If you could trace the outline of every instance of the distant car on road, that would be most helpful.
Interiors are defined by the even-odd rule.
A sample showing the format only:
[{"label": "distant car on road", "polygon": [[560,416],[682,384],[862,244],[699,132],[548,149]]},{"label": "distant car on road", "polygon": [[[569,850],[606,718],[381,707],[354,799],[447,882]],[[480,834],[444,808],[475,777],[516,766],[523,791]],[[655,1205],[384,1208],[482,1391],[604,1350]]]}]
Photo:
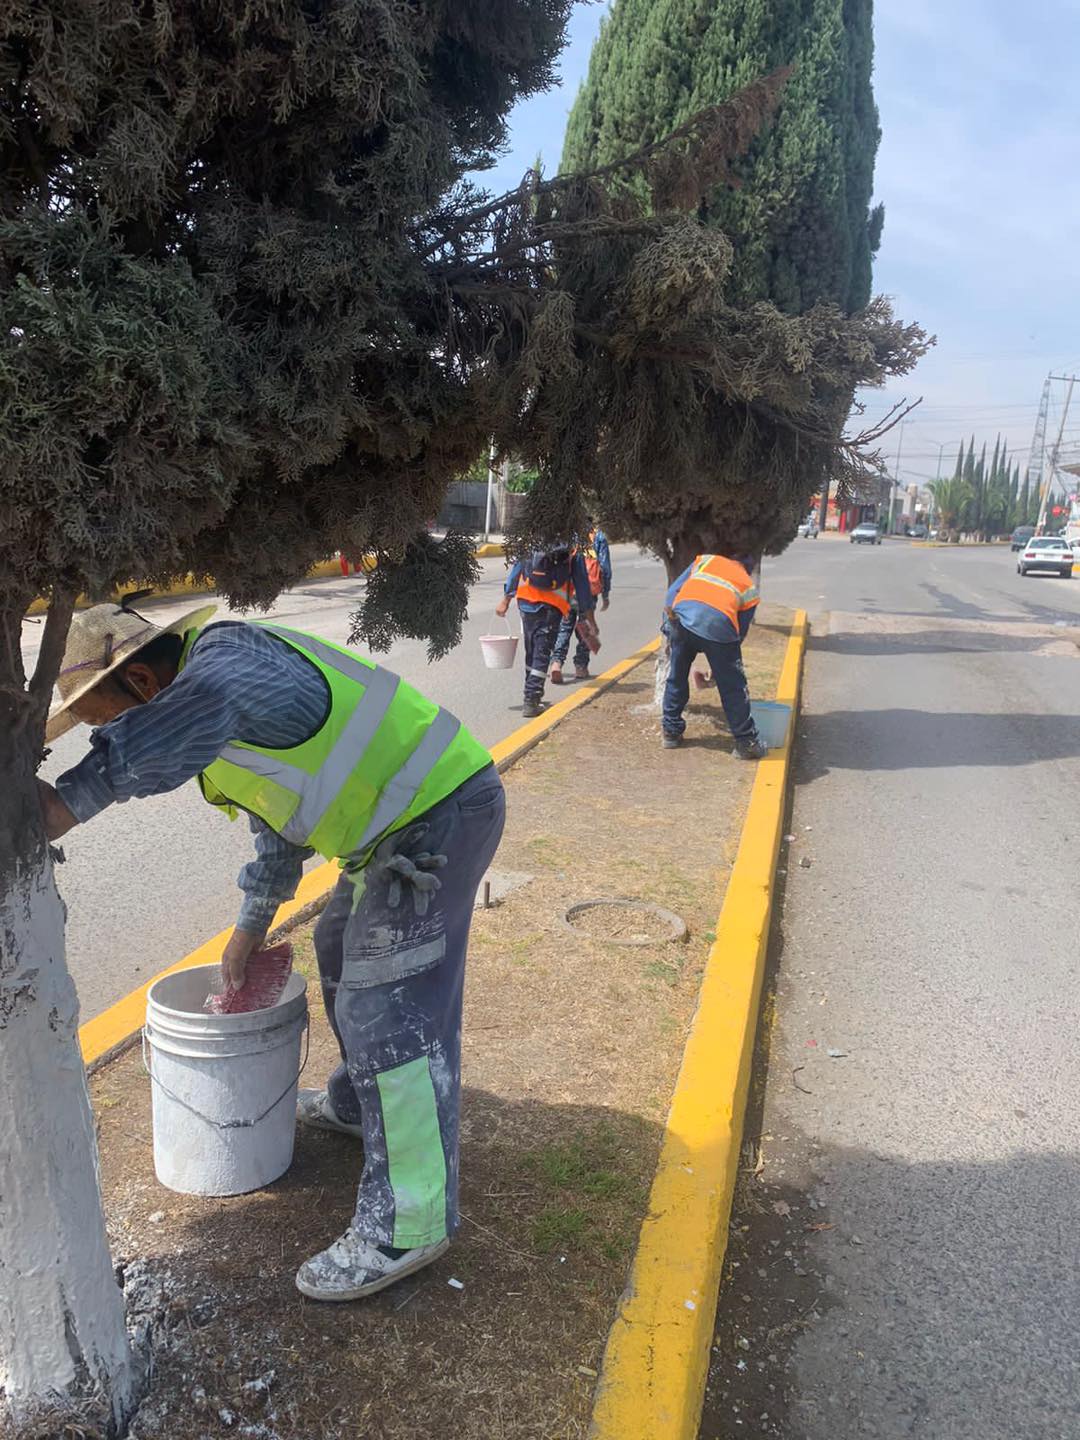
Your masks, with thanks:
[{"label": "distant car on road", "polygon": [[863,522],[850,532],[850,540],[851,544],[875,544],[879,545],[882,543],[880,530],[875,522]]},{"label": "distant car on road", "polygon": [[1074,553],[1070,545],[1061,537],[1036,537],[1032,536],[1023,549],[1017,562],[1017,571],[1022,577],[1034,571],[1048,571],[1071,579],[1073,569]]},{"label": "distant car on road", "polygon": [[819,528],[817,520],[811,517],[799,524],[798,529],[798,534],[799,538],[817,538],[819,532]]},{"label": "distant car on road", "polygon": [[1013,553],[1022,550],[1030,539],[1034,536],[1035,531],[1035,527],[1031,526],[1019,526],[1012,532],[1011,539],[1011,549]]},{"label": "distant car on road", "polygon": [[927,539],[929,534],[927,527],[922,524],[916,524],[909,527],[906,532],[907,536],[912,539]]}]

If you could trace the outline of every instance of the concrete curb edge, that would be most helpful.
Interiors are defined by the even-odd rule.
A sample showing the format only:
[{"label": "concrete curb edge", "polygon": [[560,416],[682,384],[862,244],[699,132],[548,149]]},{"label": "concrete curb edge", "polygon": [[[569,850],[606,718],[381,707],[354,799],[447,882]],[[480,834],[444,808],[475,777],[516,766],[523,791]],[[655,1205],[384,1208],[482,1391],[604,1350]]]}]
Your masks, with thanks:
[{"label": "concrete curb edge", "polygon": [[[79,1028],[79,1039],[85,1065],[94,1071],[125,1051],[137,1036],[144,1022],[147,992],[158,979],[182,969],[217,963],[232,930],[231,926],[152,977]],[[635,669],[659,648],[659,637],[597,676],[574,687],[574,693],[554,704],[539,717],[523,724],[491,749],[492,758],[501,774],[577,709],[586,704]],[[325,862],[305,874],[293,900],[280,907],[272,934],[285,933],[317,911],[338,880],[339,868],[334,862]]]},{"label": "concrete curb edge", "polygon": [[805,610],[795,613],[775,698],[793,708],[786,744],[759,763],[735,861],[727,887],[668,1116],[661,1151],[630,1277],[609,1335],[594,1404],[589,1440],[694,1440],[699,1430],[727,1231],[738,1168],[768,942],[777,862],[784,821],[808,624]]}]

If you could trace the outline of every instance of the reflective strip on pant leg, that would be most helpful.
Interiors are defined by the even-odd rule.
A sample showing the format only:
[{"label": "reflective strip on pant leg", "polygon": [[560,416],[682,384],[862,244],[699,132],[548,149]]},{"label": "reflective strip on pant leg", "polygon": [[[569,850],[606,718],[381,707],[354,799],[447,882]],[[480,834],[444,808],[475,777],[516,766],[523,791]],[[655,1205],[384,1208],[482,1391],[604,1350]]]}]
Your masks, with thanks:
[{"label": "reflective strip on pant leg", "polygon": [[527,674],[543,678],[547,676],[547,669],[542,669],[530,668]]},{"label": "reflective strip on pant leg", "polygon": [[397,1248],[412,1248],[435,1243],[446,1236],[446,1168],[435,1095],[427,1055],[376,1075],[383,1116],[390,1181],[395,1206],[393,1244]]}]

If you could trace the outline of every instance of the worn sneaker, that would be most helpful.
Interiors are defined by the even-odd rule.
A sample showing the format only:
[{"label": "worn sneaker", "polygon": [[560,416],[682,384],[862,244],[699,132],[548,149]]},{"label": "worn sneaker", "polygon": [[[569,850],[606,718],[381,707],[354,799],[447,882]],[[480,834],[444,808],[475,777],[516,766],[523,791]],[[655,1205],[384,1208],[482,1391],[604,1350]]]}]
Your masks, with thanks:
[{"label": "worn sneaker", "polygon": [[662,734],[662,748],[669,749],[675,749],[681,747],[683,737],[680,735],[666,732]]},{"label": "worn sneaker", "polygon": [[562,685],[564,680],[563,671],[559,662],[553,662],[548,675],[548,678],[551,683],[557,685]]},{"label": "worn sneaker", "polygon": [[741,740],[736,742],[735,753],[741,760],[758,760],[765,757],[768,752],[768,746],[759,737],[752,740]]},{"label": "worn sneaker", "polygon": [[359,1236],[350,1228],[333,1244],[304,1263],[297,1272],[296,1285],[302,1294],[316,1301],[340,1302],[356,1300],[374,1294],[431,1263],[445,1253],[450,1243],[448,1237],[428,1246],[404,1250],[376,1244]]},{"label": "worn sneaker", "polygon": [[575,665],[575,669],[574,674],[575,680],[588,680],[590,677],[590,672],[587,666],[581,666]]},{"label": "worn sneaker", "polygon": [[539,702],[526,701],[523,706],[522,713],[523,718],[527,719],[539,717],[543,712],[544,706]]},{"label": "worn sneaker", "polygon": [[297,1096],[297,1122],[313,1128],[339,1132],[362,1139],[363,1132],[361,1124],[351,1124],[340,1119],[335,1112],[326,1089],[299,1089]]}]

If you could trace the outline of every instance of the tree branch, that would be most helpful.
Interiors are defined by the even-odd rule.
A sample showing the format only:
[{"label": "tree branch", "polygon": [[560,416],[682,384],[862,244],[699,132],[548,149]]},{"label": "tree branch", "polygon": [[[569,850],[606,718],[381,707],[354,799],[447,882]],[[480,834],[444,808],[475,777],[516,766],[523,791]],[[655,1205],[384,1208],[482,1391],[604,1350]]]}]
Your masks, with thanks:
[{"label": "tree branch", "polygon": [[39,654],[28,688],[31,703],[26,713],[26,720],[36,725],[43,726],[49,707],[55,682],[59,673],[74,608],[75,594],[72,590],[54,589],[50,600]]}]

